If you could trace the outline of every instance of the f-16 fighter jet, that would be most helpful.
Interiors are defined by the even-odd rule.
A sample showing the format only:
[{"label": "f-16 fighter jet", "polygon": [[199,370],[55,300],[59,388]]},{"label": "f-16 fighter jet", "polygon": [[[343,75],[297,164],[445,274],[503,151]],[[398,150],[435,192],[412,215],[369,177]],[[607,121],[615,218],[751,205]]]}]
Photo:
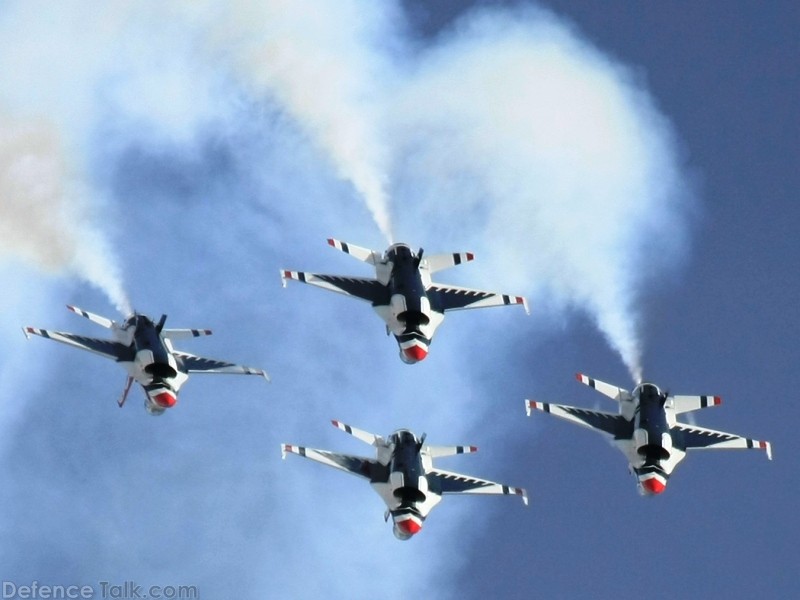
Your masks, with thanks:
[{"label": "f-16 fighter jet", "polygon": [[631,472],[636,476],[640,494],[653,495],[662,493],[674,468],[685,458],[687,451],[699,449],[761,449],[766,451],[768,458],[772,460],[771,443],[677,422],[676,415],[718,405],[722,400],[717,396],[670,395],[651,383],[641,383],[631,392],[578,373],[577,380],[620,403],[620,414],[588,410],[571,406],[525,400],[528,417],[533,409],[545,412],[600,432],[628,458]]},{"label": "f-16 fighter jet", "polygon": [[165,329],[166,314],[156,323],[146,316],[135,313],[120,324],[112,320],[72,306],[66,306],[69,310],[102,326],[111,329],[115,340],[106,340],[87,337],[74,334],[28,327],[22,328],[27,338],[34,334],[99,354],[120,363],[128,373],[125,389],[118,403],[122,408],[134,380],[141,384],[145,392],[145,407],[150,415],[159,415],[176,404],[179,389],[186,382],[189,373],[220,373],[258,375],[269,378],[265,371],[174,350],[172,340],[211,335],[212,331],[205,329]]},{"label": "f-16 fighter jet", "polygon": [[376,278],[338,276],[283,270],[281,274],[284,287],[287,279],[293,279],[370,302],[377,313],[386,324],[387,334],[393,333],[400,347],[400,357],[405,363],[412,364],[425,359],[436,328],[443,322],[445,312],[453,310],[520,304],[528,311],[527,303],[523,297],[432,283],[431,274],[473,260],[472,253],[455,253],[434,255],[423,258],[423,249],[416,253],[406,244],[395,244],[389,247],[384,254],[333,239],[328,239],[329,245],[375,267]]},{"label": "f-16 fighter jet", "polygon": [[367,479],[386,504],[385,520],[393,518],[393,533],[399,540],[407,540],[420,531],[423,523],[430,512],[441,500],[442,495],[458,493],[520,495],[527,506],[527,495],[525,490],[434,468],[432,464],[432,458],[475,452],[478,448],[471,446],[431,446],[425,444],[425,435],[418,438],[410,431],[403,429],[396,431],[386,438],[366,432],[334,420],[332,425],[377,448],[377,459],[371,459],[286,444],[281,446],[283,459],[290,452]]}]

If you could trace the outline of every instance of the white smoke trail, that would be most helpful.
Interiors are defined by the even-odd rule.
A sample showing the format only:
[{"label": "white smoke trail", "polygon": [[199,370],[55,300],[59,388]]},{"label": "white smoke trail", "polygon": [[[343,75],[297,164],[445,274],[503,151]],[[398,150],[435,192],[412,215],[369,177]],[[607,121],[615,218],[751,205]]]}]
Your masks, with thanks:
[{"label": "white smoke trail", "polygon": [[632,74],[577,38],[568,28],[545,13],[532,11],[486,12],[474,16],[421,57],[419,66],[392,114],[395,157],[406,189],[395,194],[406,207],[405,230],[410,230],[421,214],[470,240],[479,239],[483,247],[482,263],[508,289],[528,289],[536,312],[538,303],[586,309],[637,380],[641,380],[641,345],[639,306],[644,284],[655,279],[680,256],[685,239],[684,210],[687,193],[670,127]]},{"label": "white smoke trail", "polygon": [[122,284],[122,278],[114,255],[93,219],[86,191],[81,189],[68,164],[65,151],[55,128],[41,121],[22,123],[0,116],[0,255],[23,259],[50,273],[73,273],[100,288],[123,314],[130,314],[131,308]]},{"label": "white smoke trail", "polygon": [[362,197],[381,232],[390,244],[393,237],[387,191],[386,139],[381,129],[381,110],[385,102],[386,82],[393,72],[383,50],[395,39],[391,23],[396,15],[391,5],[350,0],[323,3],[316,0],[298,0],[291,2],[276,0],[237,0],[213,28],[216,44],[225,49],[240,72],[250,84],[273,95],[290,116],[296,119],[333,161],[340,176],[350,181]]}]

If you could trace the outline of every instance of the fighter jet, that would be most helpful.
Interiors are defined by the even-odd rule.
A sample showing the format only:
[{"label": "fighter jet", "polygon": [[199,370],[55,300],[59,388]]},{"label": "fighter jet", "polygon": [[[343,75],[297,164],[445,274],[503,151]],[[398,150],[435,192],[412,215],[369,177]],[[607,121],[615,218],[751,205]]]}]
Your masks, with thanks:
[{"label": "fighter jet", "polygon": [[473,260],[473,253],[455,253],[434,255],[423,258],[423,249],[416,253],[406,244],[392,244],[384,254],[333,239],[328,239],[329,245],[375,267],[376,279],[368,278],[327,275],[285,270],[281,271],[283,287],[291,279],[368,301],[386,325],[386,332],[394,335],[399,345],[401,359],[408,364],[418,363],[427,356],[434,332],[443,320],[445,312],[454,310],[520,304],[528,311],[526,300],[522,297],[434,283],[430,280],[433,273]]},{"label": "fighter jet", "polygon": [[652,496],[663,492],[674,469],[685,457],[688,450],[705,449],[763,449],[772,460],[771,443],[677,422],[676,415],[722,404],[720,396],[673,395],[660,389],[652,383],[640,383],[632,392],[578,373],[577,380],[619,403],[619,414],[589,410],[571,406],[526,400],[526,410],[529,417],[533,409],[545,412],[600,432],[628,458],[630,469],[637,479],[640,494]]},{"label": "fighter jet", "polygon": [[175,350],[172,345],[173,340],[211,335],[212,331],[205,329],[165,329],[166,314],[156,323],[145,315],[134,313],[121,324],[102,316],[68,305],[69,310],[111,330],[115,340],[97,339],[74,334],[28,327],[22,328],[27,338],[32,334],[57,341],[110,358],[123,366],[128,373],[126,385],[118,404],[122,408],[134,380],[141,384],[145,393],[145,408],[150,415],[160,415],[176,404],[179,390],[188,378],[188,373],[219,373],[259,375],[269,379],[265,371],[218,360],[210,359]]},{"label": "fighter jet", "polygon": [[519,495],[527,506],[528,501],[525,490],[434,468],[432,464],[432,458],[476,452],[477,448],[473,446],[426,446],[424,433],[419,439],[407,429],[401,429],[384,438],[334,420],[332,424],[343,431],[377,448],[377,459],[372,459],[287,444],[281,446],[283,459],[290,452],[367,479],[386,504],[385,520],[393,518],[393,533],[399,540],[407,540],[420,531],[424,521],[430,512],[441,500],[442,495],[459,493],[478,494]]}]

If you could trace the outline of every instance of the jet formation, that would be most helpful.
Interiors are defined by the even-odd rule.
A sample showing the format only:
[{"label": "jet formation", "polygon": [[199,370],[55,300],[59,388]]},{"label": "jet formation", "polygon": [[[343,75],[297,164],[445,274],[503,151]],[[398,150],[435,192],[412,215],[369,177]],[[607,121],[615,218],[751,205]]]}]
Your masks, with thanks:
[{"label": "jet formation", "polygon": [[408,364],[418,363],[427,356],[434,333],[443,320],[445,312],[464,309],[521,304],[528,313],[525,297],[435,283],[431,279],[432,274],[474,260],[473,253],[453,253],[424,256],[422,249],[415,253],[409,245],[401,243],[393,244],[383,253],[333,239],[328,239],[329,245],[375,267],[375,278],[368,278],[320,274],[298,271],[280,270],[284,288],[287,280],[294,280],[370,302],[379,317],[385,322],[387,334],[393,334],[399,346],[401,359]]},{"label": "jet formation", "polygon": [[577,380],[619,403],[619,414],[584,409],[579,407],[526,400],[526,410],[529,417],[533,410],[545,412],[599,432],[624,454],[628,461],[630,470],[636,476],[638,489],[642,495],[655,495],[663,492],[674,469],[686,456],[688,450],[709,449],[762,449],[772,460],[771,443],[678,422],[676,415],[720,405],[720,396],[696,395],[673,395],[650,383],[640,383],[631,391],[577,373]]},{"label": "jet formation", "polygon": [[435,468],[431,459],[441,457],[477,452],[476,446],[434,446],[425,444],[425,434],[418,438],[411,431],[404,429],[397,430],[386,438],[356,428],[335,420],[331,423],[339,429],[376,448],[376,458],[373,459],[288,444],[281,445],[283,459],[289,453],[296,454],[357,476],[367,480],[388,507],[383,519],[393,518],[393,534],[400,540],[407,540],[420,531],[429,513],[441,501],[443,494],[487,494],[520,496],[527,506],[528,501],[526,490]]},{"label": "jet formation", "polygon": [[[422,249],[415,253],[408,244],[394,243],[383,253],[329,238],[329,245],[375,267],[375,278],[329,275],[282,269],[281,281],[295,280],[369,302],[399,346],[401,360],[410,365],[426,358],[433,337],[447,311],[520,304],[529,312],[525,297],[435,283],[432,274],[474,260],[472,252],[425,255]],[[576,379],[618,403],[618,413],[590,410],[573,406],[526,400],[527,415],[539,410],[599,432],[624,454],[642,495],[653,496],[663,493],[676,466],[694,449],[762,449],[772,459],[771,443],[676,421],[678,415],[721,404],[719,396],[673,395],[648,382],[639,383],[632,391],[579,374]],[[407,429],[399,429],[385,438],[336,421],[332,425],[375,448],[375,459],[288,444],[281,445],[282,456],[296,454],[367,480],[386,505],[385,520],[392,519],[394,536],[407,541],[421,530],[425,520],[446,494],[478,494],[517,495],[528,505],[526,490],[437,468],[432,459],[476,452],[475,446],[433,446]],[[175,350],[173,341],[210,335],[209,329],[165,329],[166,314],[157,321],[135,311],[121,323],[69,305],[67,309],[112,331],[113,340],[24,326],[25,336],[37,335],[104,356],[122,365],[127,372],[125,388],[117,404],[122,407],[135,380],[145,392],[145,408],[150,415],[160,415],[175,406],[180,389],[191,373],[217,373],[259,375],[269,380],[266,371]]]},{"label": "jet formation", "polygon": [[188,379],[189,373],[213,373],[259,375],[269,380],[265,371],[175,350],[172,345],[173,340],[212,335],[209,329],[164,329],[167,316],[163,315],[157,323],[145,315],[135,313],[119,324],[112,320],[75,307],[67,305],[69,310],[113,331],[114,340],[93,338],[75,334],[29,327],[22,328],[26,336],[36,335],[98,354],[121,364],[128,374],[123,394],[118,401],[120,408],[124,405],[133,382],[139,382],[145,393],[145,407],[148,413],[156,416],[175,406],[180,388]]}]

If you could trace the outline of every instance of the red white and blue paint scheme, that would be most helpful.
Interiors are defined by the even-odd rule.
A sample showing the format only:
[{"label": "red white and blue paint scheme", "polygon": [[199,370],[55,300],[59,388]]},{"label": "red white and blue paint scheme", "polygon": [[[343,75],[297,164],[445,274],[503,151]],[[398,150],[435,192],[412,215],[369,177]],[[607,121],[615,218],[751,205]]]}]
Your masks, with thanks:
[{"label": "red white and blue paint scheme", "polygon": [[663,492],[674,469],[685,457],[688,450],[713,449],[760,449],[766,451],[768,459],[772,460],[771,443],[760,441],[677,421],[677,415],[721,404],[720,396],[673,395],[660,389],[652,383],[641,383],[631,391],[577,373],[577,380],[619,403],[619,414],[589,410],[572,406],[525,400],[528,417],[533,410],[545,412],[599,432],[623,453],[629,462],[631,472],[636,478],[641,495],[653,496]]},{"label": "red white and blue paint scheme", "polygon": [[358,476],[368,480],[387,506],[385,520],[392,518],[394,536],[401,540],[407,540],[420,531],[424,521],[430,512],[441,500],[443,494],[476,494],[519,495],[527,506],[527,494],[524,489],[511,487],[497,483],[435,468],[432,463],[433,458],[476,452],[477,448],[473,446],[433,446],[425,444],[425,434],[418,438],[405,428],[394,432],[386,438],[355,428],[335,420],[331,423],[339,429],[377,448],[377,457],[372,459],[287,444],[281,446],[283,459],[289,453],[297,454],[329,466]]},{"label": "red white and blue paint scheme", "polygon": [[382,253],[329,238],[329,245],[375,267],[376,278],[351,277],[282,270],[281,275],[284,287],[290,279],[368,301],[386,325],[387,334],[394,334],[400,349],[400,358],[407,364],[417,363],[426,357],[435,331],[443,320],[445,312],[455,310],[521,304],[528,313],[527,301],[522,297],[435,283],[431,281],[431,274],[474,260],[473,253],[449,253],[423,257],[423,249],[415,253],[407,244],[395,243]]},{"label": "red white and blue paint scheme", "polygon": [[165,329],[166,314],[156,323],[147,316],[135,313],[119,324],[112,320],[72,306],[66,306],[69,310],[111,330],[114,336],[113,340],[98,339],[75,334],[28,327],[22,328],[27,338],[32,334],[60,342],[110,358],[123,366],[128,373],[126,385],[118,404],[122,408],[134,380],[141,384],[145,393],[145,408],[150,415],[160,415],[176,404],[179,390],[187,380],[189,373],[213,373],[259,375],[269,379],[265,371],[175,350],[172,345],[173,340],[212,335],[209,329]]}]

